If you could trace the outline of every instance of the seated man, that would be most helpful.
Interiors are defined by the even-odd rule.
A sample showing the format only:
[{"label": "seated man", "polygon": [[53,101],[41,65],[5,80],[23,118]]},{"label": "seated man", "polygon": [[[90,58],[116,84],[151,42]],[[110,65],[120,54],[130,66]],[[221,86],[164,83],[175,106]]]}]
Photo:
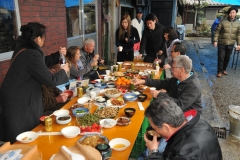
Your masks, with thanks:
[{"label": "seated man", "polygon": [[196,109],[200,113],[202,112],[201,99],[201,88],[200,83],[195,73],[191,72],[192,68],[192,61],[189,57],[181,55],[179,56],[178,56],[173,59],[173,63],[171,68],[173,77],[171,78],[167,78],[163,80],[153,79],[148,79],[144,80],[138,79],[134,79],[134,85],[137,85],[146,84],[147,86],[156,87],[157,90],[154,90],[150,91],[151,95],[155,98],[157,98],[160,92],[167,92],[170,97],[174,98],[174,100],[181,109],[185,112],[191,109]]},{"label": "seated man", "polygon": [[61,93],[63,92],[56,87],[51,87],[44,85],[42,85],[43,102],[44,106],[44,115],[49,115],[53,113],[54,111],[59,109],[63,107],[68,101],[68,94],[66,93]]},{"label": "seated man", "polygon": [[167,144],[165,149],[163,153],[158,153],[158,145],[157,136],[155,135],[152,141],[147,139],[146,135],[144,135],[144,139],[149,152],[147,157],[145,157],[145,160],[155,160],[180,159],[184,160],[188,159],[209,160],[221,160],[222,156],[221,149],[216,135],[211,126],[206,122],[200,118],[200,116],[196,110],[190,110],[184,113],[176,104],[172,99],[165,94],[162,93],[157,99],[153,101],[149,107],[145,111],[145,115],[148,119],[153,129],[155,129],[158,134],[167,140]]}]

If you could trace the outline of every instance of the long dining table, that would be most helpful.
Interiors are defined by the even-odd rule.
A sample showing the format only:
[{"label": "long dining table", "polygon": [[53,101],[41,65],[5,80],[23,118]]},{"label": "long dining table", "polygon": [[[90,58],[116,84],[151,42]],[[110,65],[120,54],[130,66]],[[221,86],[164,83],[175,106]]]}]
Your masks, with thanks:
[{"label": "long dining table", "polygon": [[[102,135],[106,136],[109,140],[109,141],[115,138],[122,138],[126,139],[130,142],[130,146],[126,150],[122,151],[118,151],[112,150],[112,156],[117,160],[128,160],[137,137],[141,126],[144,119],[144,111],[147,108],[152,98],[149,88],[146,88],[143,93],[147,95],[147,99],[143,102],[141,102],[144,108],[145,109],[140,111],[138,104],[139,100],[138,99],[133,102],[126,102],[125,106],[119,110],[118,114],[115,119],[122,116],[125,116],[124,109],[130,107],[136,109],[135,115],[131,118],[131,123],[126,126],[119,126],[117,125],[112,128],[108,129],[102,128]],[[79,135],[75,138],[66,138],[62,135],[39,135],[39,137],[34,141],[28,144],[32,146],[37,144],[37,147],[42,156],[42,160],[48,160],[55,154],[59,152],[60,147],[64,145],[68,147],[74,146],[77,141],[83,136]],[[78,126],[78,124],[70,109],[70,107],[77,103],[78,97],[74,97],[65,105],[60,109],[68,109],[72,118],[71,122],[65,125],[60,125],[56,123],[56,117],[52,115],[53,123],[53,128],[52,132],[60,132],[63,127],[70,126]],[[41,131],[45,132],[45,126],[40,124],[31,131],[37,132]],[[94,113],[98,107],[94,104],[90,110],[90,113]],[[161,69],[158,75],[161,75]],[[20,144],[20,142],[16,142],[15,144]]]}]

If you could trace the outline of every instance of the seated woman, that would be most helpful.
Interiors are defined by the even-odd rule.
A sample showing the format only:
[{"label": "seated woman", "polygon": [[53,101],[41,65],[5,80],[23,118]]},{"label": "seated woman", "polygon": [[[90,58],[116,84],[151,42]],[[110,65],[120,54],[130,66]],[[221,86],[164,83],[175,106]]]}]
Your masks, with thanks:
[{"label": "seated woman", "polygon": [[86,67],[84,68],[80,60],[80,55],[81,57],[80,51],[80,47],[76,46],[72,46],[68,48],[66,55],[67,60],[70,66],[69,69],[70,67],[70,75],[69,79],[76,79],[80,80],[83,75],[87,73],[91,70],[92,67]]}]

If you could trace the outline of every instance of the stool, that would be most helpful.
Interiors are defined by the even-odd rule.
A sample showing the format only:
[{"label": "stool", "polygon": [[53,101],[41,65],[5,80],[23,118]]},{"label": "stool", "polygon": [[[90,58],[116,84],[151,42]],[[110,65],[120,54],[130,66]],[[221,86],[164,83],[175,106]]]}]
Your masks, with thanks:
[{"label": "stool", "polygon": [[[240,50],[236,50],[236,49],[235,47],[234,52],[232,63],[232,69],[235,64],[235,71],[237,66],[238,61],[239,53],[240,55]],[[235,58],[235,54],[237,56],[236,59],[236,60],[234,63]]]}]

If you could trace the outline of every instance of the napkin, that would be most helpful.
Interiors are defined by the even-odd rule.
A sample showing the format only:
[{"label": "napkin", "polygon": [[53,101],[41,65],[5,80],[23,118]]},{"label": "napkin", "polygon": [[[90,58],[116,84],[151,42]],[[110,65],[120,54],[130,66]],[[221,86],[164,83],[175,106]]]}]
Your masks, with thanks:
[{"label": "napkin", "polygon": [[139,110],[144,110],[144,108],[141,102],[137,102],[138,104]]}]

